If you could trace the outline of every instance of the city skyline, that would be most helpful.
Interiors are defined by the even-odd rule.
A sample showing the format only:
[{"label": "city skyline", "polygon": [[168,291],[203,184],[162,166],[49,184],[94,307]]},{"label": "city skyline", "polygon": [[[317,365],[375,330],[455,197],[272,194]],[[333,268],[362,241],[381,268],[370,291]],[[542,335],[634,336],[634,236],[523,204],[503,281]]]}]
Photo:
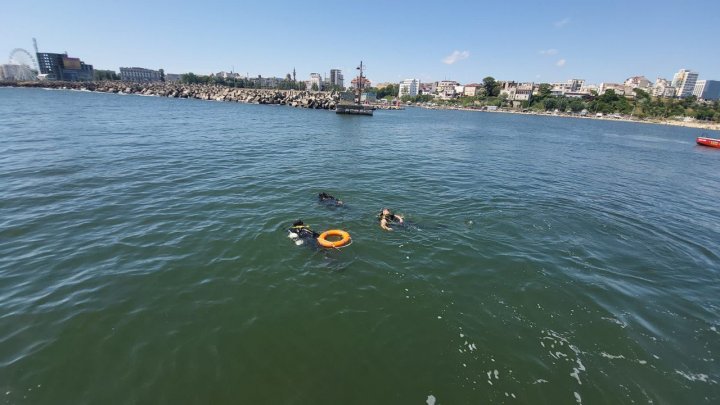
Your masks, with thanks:
[{"label": "city skyline", "polygon": [[599,8],[592,5],[566,1],[553,1],[538,5],[528,2],[508,10],[496,5],[455,2],[390,4],[367,1],[359,11],[329,3],[310,9],[299,9],[293,3],[281,2],[238,6],[223,0],[199,11],[197,4],[186,2],[156,2],[151,4],[129,1],[116,9],[94,9],[78,6],[56,10],[48,0],[7,4],[0,20],[0,50],[9,54],[14,47],[32,51],[32,38],[37,37],[40,52],[67,52],[101,69],[117,70],[122,66],[136,66],[153,69],[163,68],[166,72],[206,74],[232,70],[242,74],[284,77],[295,68],[299,80],[307,80],[311,72],[327,76],[332,68],[341,69],[348,82],[360,60],[367,64],[366,76],[374,83],[395,82],[414,77],[424,82],[448,79],[469,83],[490,75],[497,79],[533,82],[560,82],[572,78],[582,78],[591,83],[620,82],[631,76],[642,75],[653,81],[657,76],[668,79],[682,67],[700,73],[701,79],[720,79],[720,56],[707,50],[719,18],[720,5],[710,1],[693,1],[682,4],[685,12],[697,10],[691,24],[679,26],[675,3],[642,1],[627,3],[612,0]]}]

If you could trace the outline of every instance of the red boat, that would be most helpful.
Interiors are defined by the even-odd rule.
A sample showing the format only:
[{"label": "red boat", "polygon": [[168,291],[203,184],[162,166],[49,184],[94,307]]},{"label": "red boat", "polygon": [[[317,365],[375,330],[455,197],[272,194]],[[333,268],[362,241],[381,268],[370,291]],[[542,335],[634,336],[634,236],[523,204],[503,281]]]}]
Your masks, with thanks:
[{"label": "red boat", "polygon": [[697,137],[696,141],[698,145],[701,145],[711,147],[720,148],[720,139],[709,138],[705,137]]}]

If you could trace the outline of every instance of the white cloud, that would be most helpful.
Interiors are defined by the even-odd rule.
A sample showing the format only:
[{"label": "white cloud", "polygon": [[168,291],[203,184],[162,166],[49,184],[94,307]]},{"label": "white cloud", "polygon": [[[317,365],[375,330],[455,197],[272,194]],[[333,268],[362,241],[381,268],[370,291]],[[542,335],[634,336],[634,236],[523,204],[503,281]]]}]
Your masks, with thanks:
[{"label": "white cloud", "polygon": [[561,20],[555,22],[554,25],[557,28],[561,28],[568,24],[570,22],[570,18],[565,18]]},{"label": "white cloud", "polygon": [[561,67],[562,67],[566,64],[566,60],[564,59],[560,59],[556,62],[556,66]]},{"label": "white cloud", "polygon": [[558,54],[560,52],[556,49],[552,48],[549,49],[541,50],[538,52],[542,55],[546,55],[550,56]]},{"label": "white cloud", "polygon": [[460,51],[456,50],[442,60],[443,63],[450,65],[455,63],[461,60],[467,59],[470,55],[468,51]]}]

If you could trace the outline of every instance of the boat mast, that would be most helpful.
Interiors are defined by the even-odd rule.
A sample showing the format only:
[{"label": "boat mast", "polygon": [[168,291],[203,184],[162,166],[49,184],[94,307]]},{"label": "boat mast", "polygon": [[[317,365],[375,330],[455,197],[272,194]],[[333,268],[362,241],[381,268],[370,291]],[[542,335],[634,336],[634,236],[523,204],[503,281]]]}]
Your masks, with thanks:
[{"label": "boat mast", "polygon": [[360,66],[356,68],[360,71],[358,80],[356,100],[357,104],[361,104],[361,98],[363,86],[363,79],[364,81],[363,72],[363,64],[361,60],[360,65]]}]

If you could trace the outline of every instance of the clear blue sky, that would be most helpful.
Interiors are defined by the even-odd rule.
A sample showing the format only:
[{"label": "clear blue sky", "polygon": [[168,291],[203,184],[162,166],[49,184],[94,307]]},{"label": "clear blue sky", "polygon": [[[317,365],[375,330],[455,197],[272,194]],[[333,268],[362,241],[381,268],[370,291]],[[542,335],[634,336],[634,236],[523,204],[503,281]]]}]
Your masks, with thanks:
[{"label": "clear blue sky", "polygon": [[582,78],[591,83],[624,81],[629,76],[644,75],[652,81],[658,76],[669,78],[681,67],[700,72],[700,78],[720,80],[720,55],[718,44],[720,21],[720,0],[598,1],[412,1],[325,1],[302,2],[270,1],[250,3],[220,0],[211,2],[127,0],[121,2],[16,0],[4,2],[0,9],[0,51],[7,55],[17,46],[32,52],[32,36],[37,38],[40,52],[67,52],[100,69],[118,70],[121,65],[164,69],[168,73],[193,72],[199,74],[231,70],[252,75],[282,76],[296,68],[299,79],[306,79],[311,72],[327,73],[332,68],[341,68],[348,79],[361,59],[367,64],[367,77],[375,83],[413,78],[429,81],[448,79],[469,83],[490,75],[500,80],[546,82]]}]

